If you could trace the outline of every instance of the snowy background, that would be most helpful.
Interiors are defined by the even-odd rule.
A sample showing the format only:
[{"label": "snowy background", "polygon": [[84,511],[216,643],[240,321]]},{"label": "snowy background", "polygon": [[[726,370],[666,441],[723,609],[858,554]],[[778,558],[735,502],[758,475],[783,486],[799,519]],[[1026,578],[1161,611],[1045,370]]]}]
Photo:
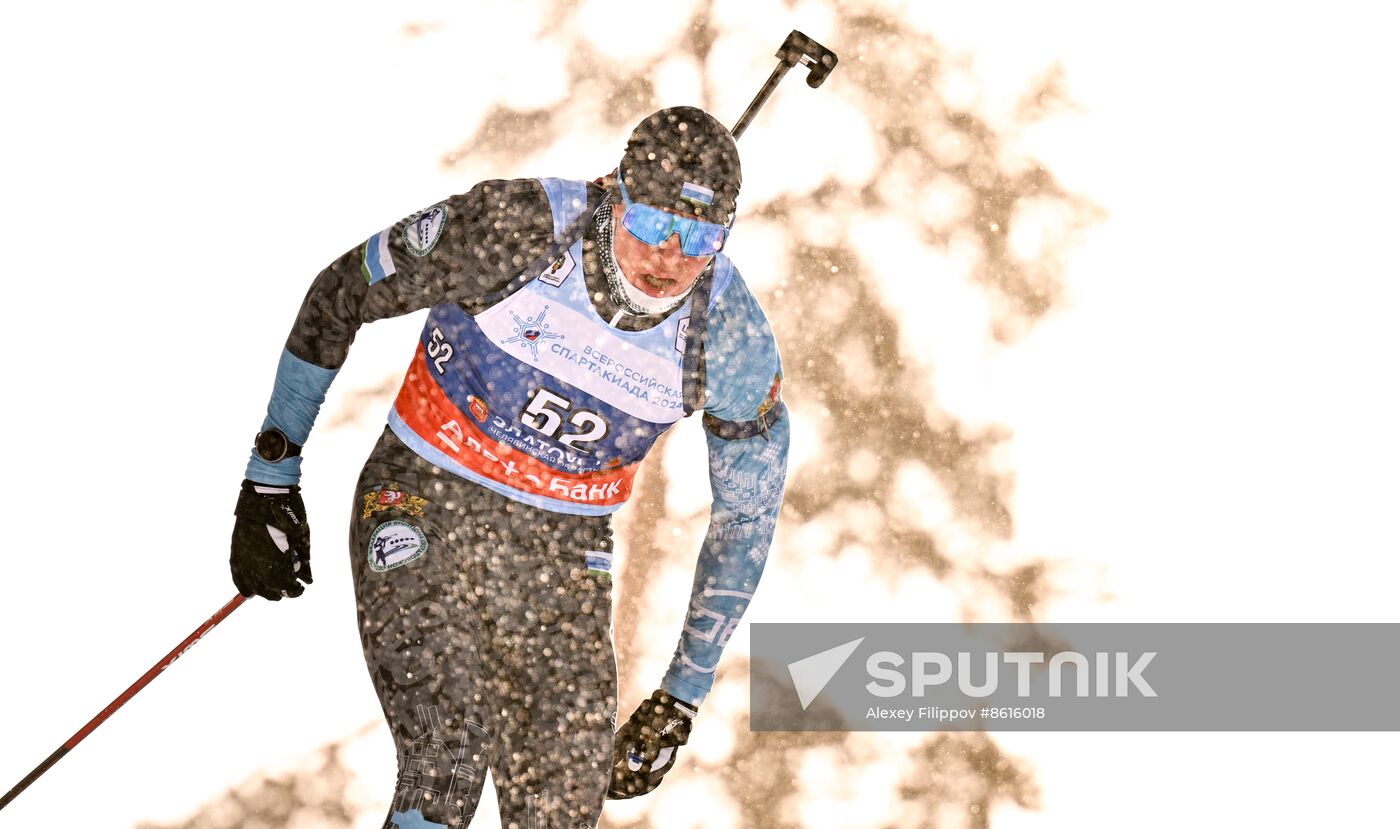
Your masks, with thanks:
[{"label": "snowy background", "polygon": [[[731,124],[769,71],[782,36],[798,27],[840,53],[842,63],[821,91],[790,78],[741,142],[746,183],[731,252],[776,322],[796,424],[789,510],[750,620],[1395,621],[1397,464],[1396,192],[1400,187],[1393,22],[1360,2],[1304,11],[1190,3],[1132,11],[1120,4],[715,3],[476,3],[10,4],[0,15],[5,315],[8,540],[0,585],[0,790],[8,788],[234,593],[226,564],[233,500],[288,328],[311,278],[335,256],[404,215],[488,176],[599,176],[615,164],[631,125],[657,106],[700,103]],[[317,582],[300,601],[247,604],[5,810],[3,827],[255,826],[377,827],[392,791],[395,758],[360,657],[343,540],[353,483],[411,355],[421,314],[363,328],[307,448],[305,486]],[[1376,824],[1393,806],[1394,734],[1004,734],[953,740],[882,735],[784,742],[745,730],[747,635],[738,635],[680,769],[652,796],[607,807],[610,826],[991,827]],[[700,426],[685,422],[646,470],[654,495],[624,510],[616,596],[624,712],[656,685],[677,635],[708,500]],[[488,804],[474,825],[496,826]]]}]

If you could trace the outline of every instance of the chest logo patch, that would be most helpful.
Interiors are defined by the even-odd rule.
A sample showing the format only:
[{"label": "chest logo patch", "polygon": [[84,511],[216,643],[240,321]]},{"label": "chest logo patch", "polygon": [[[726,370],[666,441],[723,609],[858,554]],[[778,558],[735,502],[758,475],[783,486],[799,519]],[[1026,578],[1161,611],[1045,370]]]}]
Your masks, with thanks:
[{"label": "chest logo patch", "polygon": [[538,276],[539,280],[555,287],[559,287],[575,268],[574,258],[566,251]]},{"label": "chest logo patch", "polygon": [[678,330],[675,345],[676,350],[683,354],[685,353],[689,329],[690,320],[688,316],[679,321]]},{"label": "chest logo patch", "polygon": [[502,341],[502,345],[514,344],[518,343],[521,347],[530,349],[532,360],[538,360],[538,348],[543,341],[551,339],[564,339],[564,334],[549,332],[550,325],[544,321],[550,307],[546,305],[534,318],[524,319],[512,310],[510,313],[515,322],[514,335]]},{"label": "chest logo patch", "polygon": [[472,417],[480,423],[484,423],[489,416],[489,409],[485,402],[474,395],[468,395],[468,407]]}]

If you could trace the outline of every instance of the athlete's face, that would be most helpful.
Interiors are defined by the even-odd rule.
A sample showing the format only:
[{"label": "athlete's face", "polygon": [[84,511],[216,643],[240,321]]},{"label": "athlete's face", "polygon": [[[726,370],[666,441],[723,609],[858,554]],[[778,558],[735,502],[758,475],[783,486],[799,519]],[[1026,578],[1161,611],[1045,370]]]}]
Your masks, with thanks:
[{"label": "athlete's face", "polygon": [[679,233],[674,233],[658,246],[649,245],[639,240],[622,226],[623,210],[615,209],[613,213],[613,239],[614,255],[625,277],[633,286],[652,297],[674,297],[686,293],[709,264],[714,255],[691,257],[681,252]]}]

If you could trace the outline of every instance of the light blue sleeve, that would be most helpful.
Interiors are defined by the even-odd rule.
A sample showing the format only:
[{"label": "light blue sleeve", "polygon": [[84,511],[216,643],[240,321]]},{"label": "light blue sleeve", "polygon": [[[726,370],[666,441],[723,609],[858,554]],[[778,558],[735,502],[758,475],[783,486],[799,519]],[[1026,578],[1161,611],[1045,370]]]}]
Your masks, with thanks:
[{"label": "light blue sleeve", "polygon": [[765,314],[738,271],[734,268],[723,290],[714,300],[708,313],[708,329],[705,342],[705,411],[710,417],[733,423],[751,422],[770,408],[777,381],[781,374],[781,363],[777,343]]},{"label": "light blue sleeve", "polygon": [[[284,348],[278,366],[273,390],[261,429],[278,428],[292,441],[304,447],[328,390],[338,371],[324,368],[302,360]],[[298,483],[300,477],[301,455],[273,463],[266,462],[253,451],[247,464],[246,477],[258,483],[292,485]]]},{"label": "light blue sleeve", "polygon": [[661,687],[671,695],[698,707],[712,686],[722,652],[753,597],[765,565],[782,502],[789,440],[789,418],[781,417],[765,434],[738,440],[725,440],[706,431],[713,501],[710,524],[698,559],[687,617],[680,640]]},{"label": "light blue sleeve", "polygon": [[785,485],[790,429],[786,408],[779,397],[781,369],[776,343],[760,307],[737,276],[712,310],[706,346],[707,388],[705,430],[713,501],[709,526],[697,563],[687,616],[676,651],[661,685],[663,691],[698,707],[712,688],[721,653],[751,602],[764,569],[780,510]]}]

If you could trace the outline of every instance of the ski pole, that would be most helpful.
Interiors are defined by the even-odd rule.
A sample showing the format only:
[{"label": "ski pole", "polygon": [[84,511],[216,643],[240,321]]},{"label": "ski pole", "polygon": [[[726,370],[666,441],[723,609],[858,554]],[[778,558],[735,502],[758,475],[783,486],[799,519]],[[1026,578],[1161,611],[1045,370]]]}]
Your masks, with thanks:
[{"label": "ski pole", "polygon": [[240,593],[224,605],[217,613],[202,624],[95,717],[50,755],[0,799],[0,810],[7,805],[136,694],[208,632],[236,609],[246,600]]},{"label": "ski pole", "polygon": [[779,62],[746,110],[730,132],[736,140],[740,137],[790,68],[800,63],[810,68],[805,82],[812,88],[819,87],[837,64],[838,58],[834,52],[797,30],[792,30],[776,54]]}]

